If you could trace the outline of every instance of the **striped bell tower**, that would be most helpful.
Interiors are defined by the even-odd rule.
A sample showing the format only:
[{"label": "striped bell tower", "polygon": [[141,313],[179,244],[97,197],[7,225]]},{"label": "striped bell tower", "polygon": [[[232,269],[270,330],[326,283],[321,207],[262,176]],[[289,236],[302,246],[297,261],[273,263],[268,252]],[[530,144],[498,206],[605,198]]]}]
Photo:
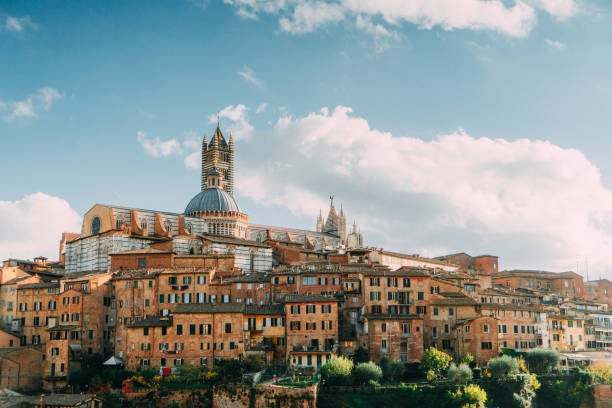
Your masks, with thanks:
[{"label": "striped bell tower", "polygon": [[215,132],[209,144],[204,134],[202,145],[201,180],[201,192],[207,188],[207,175],[210,169],[214,166],[222,173],[223,179],[223,189],[233,196],[234,180],[234,147],[233,138],[230,133],[229,142],[225,140],[218,123]]}]

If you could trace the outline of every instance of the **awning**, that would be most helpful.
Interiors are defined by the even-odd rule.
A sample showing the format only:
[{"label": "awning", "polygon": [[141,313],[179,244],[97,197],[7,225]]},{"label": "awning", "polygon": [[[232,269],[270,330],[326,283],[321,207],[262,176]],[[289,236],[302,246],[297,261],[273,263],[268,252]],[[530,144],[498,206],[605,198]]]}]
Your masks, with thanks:
[{"label": "awning", "polygon": [[78,353],[76,352],[81,353],[82,351],[82,346],[79,344],[69,344],[69,347],[73,352]]},{"label": "awning", "polygon": [[111,357],[103,363],[103,365],[110,366],[114,366],[123,364],[122,360],[114,356]]}]

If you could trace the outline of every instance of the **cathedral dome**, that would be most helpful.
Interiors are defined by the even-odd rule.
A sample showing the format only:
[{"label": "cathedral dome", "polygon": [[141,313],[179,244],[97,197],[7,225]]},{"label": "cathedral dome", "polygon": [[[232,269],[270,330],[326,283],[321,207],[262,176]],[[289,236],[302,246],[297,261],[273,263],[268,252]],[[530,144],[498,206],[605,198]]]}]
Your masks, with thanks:
[{"label": "cathedral dome", "polygon": [[199,212],[210,211],[224,211],[240,213],[242,212],[236,201],[231,195],[221,188],[208,188],[199,193],[191,199],[185,210],[185,215],[195,215]]}]

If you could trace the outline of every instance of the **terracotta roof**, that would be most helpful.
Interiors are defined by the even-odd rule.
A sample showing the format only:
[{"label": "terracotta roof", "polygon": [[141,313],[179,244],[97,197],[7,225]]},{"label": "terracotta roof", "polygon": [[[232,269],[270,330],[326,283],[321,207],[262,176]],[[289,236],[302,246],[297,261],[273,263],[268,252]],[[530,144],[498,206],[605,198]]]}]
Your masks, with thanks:
[{"label": "terracotta roof", "polygon": [[271,277],[266,273],[258,272],[254,272],[256,273],[251,273],[238,276],[225,278],[223,282],[236,283],[240,283],[244,282],[247,283],[252,282],[250,283],[269,282]]},{"label": "terracotta roof", "polygon": [[428,263],[432,263],[444,266],[449,266],[458,267],[455,265],[451,265],[446,262],[441,261],[437,259],[411,255],[395,252],[380,250],[379,253],[385,255],[392,256],[400,258],[412,260],[421,261]]},{"label": "terracotta roof", "polygon": [[176,314],[193,314],[202,313],[206,314],[225,313],[243,313],[244,303],[193,303],[187,304],[181,303],[176,306],[173,313]]},{"label": "terracotta roof", "polygon": [[60,286],[59,282],[55,281],[57,282],[43,282],[30,284],[18,285],[18,290],[25,289],[30,289],[51,288],[59,288]]},{"label": "terracotta roof", "polygon": [[522,305],[510,303],[498,304],[500,303],[481,303],[483,309],[517,310],[532,311],[539,312],[543,312],[542,308],[526,305]]},{"label": "terracotta roof", "polygon": [[246,246],[251,246],[265,248],[271,248],[269,245],[260,243],[260,242],[243,239],[239,238],[231,237],[220,236],[205,234],[198,235],[203,239],[211,241],[217,243],[221,243]]},{"label": "terracotta roof", "polygon": [[110,253],[110,255],[118,255],[139,254],[171,254],[174,252],[170,251],[161,250],[153,248],[143,248],[139,249],[124,251]]},{"label": "terracotta roof", "polygon": [[280,304],[273,304],[271,305],[245,305],[244,312],[245,314],[260,315],[285,315],[284,305]]},{"label": "terracotta roof", "polygon": [[2,283],[2,285],[8,285],[17,283],[24,280],[33,277],[31,276],[23,276],[25,277],[20,277],[14,278],[6,282]]},{"label": "terracotta roof", "polygon": [[469,306],[479,304],[475,300],[470,297],[466,296],[462,294],[452,294],[439,294],[443,297],[435,299],[430,303],[433,305],[437,305],[446,306],[444,305],[453,306],[459,306],[464,305]]}]

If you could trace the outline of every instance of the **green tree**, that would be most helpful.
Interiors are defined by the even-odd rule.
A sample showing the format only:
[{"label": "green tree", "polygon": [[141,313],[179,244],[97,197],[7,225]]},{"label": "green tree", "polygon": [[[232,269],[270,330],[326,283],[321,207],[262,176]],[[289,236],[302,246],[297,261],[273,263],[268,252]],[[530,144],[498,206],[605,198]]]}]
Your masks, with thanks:
[{"label": "green tree", "polygon": [[333,385],[345,385],[350,383],[351,375],[353,368],[353,361],[342,356],[332,356],[321,368],[321,375],[326,384]]},{"label": "green tree", "polygon": [[361,363],[356,366],[353,373],[354,379],[357,384],[365,384],[371,382],[379,382],[383,375],[382,369],[378,365],[373,362],[368,362],[366,363]]},{"label": "green tree", "polygon": [[449,365],[453,358],[449,355],[430,346],[423,354],[421,360],[420,367],[424,372],[433,371],[437,376],[443,371],[447,369]]},{"label": "green tree", "polygon": [[556,350],[546,349],[534,349],[536,350],[531,350],[525,353],[525,360],[530,371],[539,374],[545,374],[549,373],[558,367],[560,363],[560,354]]},{"label": "green tree", "polygon": [[361,347],[357,348],[353,356],[353,360],[354,364],[358,364],[364,362],[368,362],[370,358],[369,357],[369,351],[363,347],[359,346]]},{"label": "green tree", "polygon": [[461,364],[463,363],[468,365],[474,361],[474,357],[471,353],[467,352],[466,352],[458,359],[458,363]]}]

